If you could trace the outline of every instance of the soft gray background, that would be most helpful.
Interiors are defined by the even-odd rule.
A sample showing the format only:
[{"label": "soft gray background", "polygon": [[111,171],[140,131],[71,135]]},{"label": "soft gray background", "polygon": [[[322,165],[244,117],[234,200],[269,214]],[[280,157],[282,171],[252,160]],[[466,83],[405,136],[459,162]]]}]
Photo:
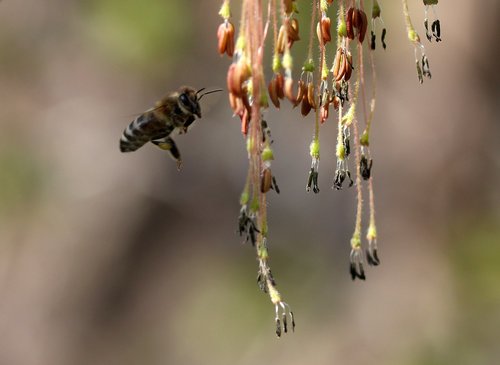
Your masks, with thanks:
[{"label": "soft gray background", "polygon": [[[304,119],[288,105],[267,115],[273,132],[276,160],[272,166],[283,193],[269,196],[271,265],[282,293],[297,315],[297,332],[278,340],[274,337],[273,306],[255,285],[256,267],[254,251],[235,234],[239,195],[245,179],[247,163],[244,142],[224,94],[203,99],[204,117],[188,135],[176,137],[184,159],[184,169],[179,174],[168,155],[148,146],[133,154],[119,154],[118,138],[133,115],[150,107],[160,96],[184,83],[198,87],[225,87],[225,73],[230,61],[216,54],[217,13],[221,1],[111,0],[5,0],[0,3],[0,319],[0,365],[133,364],[425,364],[492,364],[500,358],[498,343],[500,323],[499,118],[498,23],[500,8],[498,1],[442,1],[438,8],[442,24],[443,43],[430,45],[424,38],[422,1],[410,0],[410,9],[429,56],[434,79],[419,86],[415,75],[412,46],[407,42],[400,1],[380,1],[388,31],[388,50],[376,52],[379,78],[378,102],[372,140],[381,267],[367,270],[368,281],[352,283],[347,272],[350,237],[354,221],[354,190],[332,191],[336,125],[330,119],[321,129],[320,195],[306,194],[304,190],[309,163],[308,149],[313,129],[313,116]],[[296,65],[301,64],[308,32],[308,2],[300,1],[302,40],[294,46]],[[234,23],[240,15],[235,1]]]}]

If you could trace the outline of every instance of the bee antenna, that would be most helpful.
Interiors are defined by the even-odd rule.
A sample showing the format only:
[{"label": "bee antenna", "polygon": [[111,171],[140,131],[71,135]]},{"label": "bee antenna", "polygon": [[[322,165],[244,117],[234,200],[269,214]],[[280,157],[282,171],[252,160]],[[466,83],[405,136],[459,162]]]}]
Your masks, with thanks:
[{"label": "bee antenna", "polygon": [[[199,100],[204,96],[212,93],[219,92],[223,91],[223,89],[213,89],[215,90],[208,91],[202,94],[198,99]],[[197,94],[201,91],[205,89],[205,88],[201,89],[197,92]]]},{"label": "bee antenna", "polygon": [[206,89],[207,88],[203,88],[199,89],[196,93],[197,96],[201,91],[202,91]]}]

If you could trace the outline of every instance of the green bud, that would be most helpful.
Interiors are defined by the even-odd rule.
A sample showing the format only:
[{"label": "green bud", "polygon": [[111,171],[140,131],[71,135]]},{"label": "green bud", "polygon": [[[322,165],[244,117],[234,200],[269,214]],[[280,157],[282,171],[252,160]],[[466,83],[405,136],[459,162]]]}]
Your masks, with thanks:
[{"label": "green bud", "polygon": [[246,45],[246,40],[244,36],[240,33],[237,39],[235,49],[240,51],[244,49]]},{"label": "green bud", "polygon": [[329,70],[326,63],[326,58],[323,58],[322,74],[321,76],[323,80],[326,80],[328,78]]},{"label": "green bud", "polygon": [[274,160],[274,157],[272,149],[268,146],[267,146],[263,149],[262,154],[262,160],[265,161],[269,161]]},{"label": "green bud", "polygon": [[240,197],[240,205],[242,205],[242,206],[247,204],[249,200],[249,194],[248,189],[246,186],[245,189],[242,193]]},{"label": "green bud", "polygon": [[302,71],[307,72],[314,72],[315,68],[314,61],[312,59],[308,59],[310,60],[305,61],[303,67],[302,66]]},{"label": "green bud", "polygon": [[219,14],[223,19],[227,19],[230,18],[231,14],[230,12],[229,1],[225,0],[220,9]]},{"label": "green bud", "polygon": [[347,26],[345,21],[343,18],[338,22],[338,26],[337,31],[339,36],[342,37],[347,37]]},{"label": "green bud", "polygon": [[282,67],[282,65],[280,57],[278,53],[274,54],[272,62],[272,69],[274,73],[279,73]]},{"label": "green bud", "polygon": [[355,232],[352,237],[350,243],[352,248],[355,249],[361,247],[361,243],[360,234],[357,232]]},{"label": "green bud", "polygon": [[263,108],[268,108],[269,106],[268,100],[268,96],[267,92],[261,92],[260,99],[260,106]]},{"label": "green bud", "polygon": [[250,135],[247,139],[246,143],[247,145],[247,150],[248,154],[250,154],[254,146],[254,142],[252,137]]},{"label": "green bud", "polygon": [[409,29],[408,32],[408,37],[410,41],[415,42],[420,42],[420,39],[418,33],[413,29]]},{"label": "green bud", "polygon": [[328,9],[328,5],[327,0],[321,0],[320,5],[321,10],[322,12],[326,12]]},{"label": "green bud", "polygon": [[367,130],[365,129],[360,139],[360,144],[367,147],[369,146],[369,134]]},{"label": "green bud", "polygon": [[257,252],[258,258],[262,260],[267,260],[269,257],[268,251],[265,245],[259,245]]},{"label": "green bud", "polygon": [[366,237],[368,241],[372,241],[376,240],[377,236],[377,233],[376,228],[374,223],[370,223],[370,224],[367,231],[367,235]]},{"label": "green bud", "polygon": [[438,0],[423,0],[424,5],[436,5],[438,4]]},{"label": "green bud", "polygon": [[312,158],[314,158],[319,159],[320,155],[320,144],[318,139],[314,139],[311,143],[310,148],[310,154]]},{"label": "green bud", "polygon": [[346,156],[346,152],[345,147],[342,141],[338,141],[337,143],[336,150],[336,155],[339,160],[344,161]]},{"label": "green bud", "polygon": [[372,19],[374,19],[380,17],[381,11],[381,9],[379,5],[377,0],[374,0],[372,10]]}]

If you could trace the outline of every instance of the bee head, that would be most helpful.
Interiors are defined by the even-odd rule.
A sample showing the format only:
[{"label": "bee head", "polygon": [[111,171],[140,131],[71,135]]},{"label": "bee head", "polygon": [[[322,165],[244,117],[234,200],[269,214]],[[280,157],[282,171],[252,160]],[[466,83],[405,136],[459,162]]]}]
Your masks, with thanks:
[{"label": "bee head", "polygon": [[197,91],[190,87],[182,87],[179,91],[178,103],[180,108],[187,114],[193,114],[201,118],[201,111],[199,103],[199,99],[197,93]]}]

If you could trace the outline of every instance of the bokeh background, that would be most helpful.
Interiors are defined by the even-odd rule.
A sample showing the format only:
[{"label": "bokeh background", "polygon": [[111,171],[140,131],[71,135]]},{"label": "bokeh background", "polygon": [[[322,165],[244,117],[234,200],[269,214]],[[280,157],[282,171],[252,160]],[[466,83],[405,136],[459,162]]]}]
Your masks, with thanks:
[{"label": "bokeh background", "polygon": [[[313,129],[313,117],[303,118],[285,102],[282,111],[270,110],[266,117],[272,128],[276,161],[272,165],[282,193],[269,195],[271,265],[282,293],[296,314],[296,333],[275,339],[272,304],[257,288],[255,253],[236,235],[239,196],[246,176],[247,160],[238,120],[232,118],[225,94],[207,96],[202,103],[204,117],[191,132],[176,139],[183,156],[184,168],[179,174],[169,156],[150,145],[133,154],[120,154],[117,143],[125,125],[167,92],[185,84],[201,87],[225,87],[225,74],[230,61],[215,52],[219,1],[115,0],[5,0],[0,3],[0,355],[1,365],[132,364],[386,364],[494,364],[500,360],[500,173],[500,78],[498,69],[500,4],[497,0],[440,2],[443,43],[425,43],[434,79],[417,84],[412,49],[406,38],[400,1],[381,1],[389,49],[375,53],[379,76],[378,101],[372,141],[381,267],[367,269],[367,282],[351,282],[348,272],[349,241],[354,224],[355,190],[332,191],[336,125],[330,120],[321,129],[320,195],[307,194],[304,190],[310,159],[308,149]],[[309,1],[299,1],[302,41],[294,46],[296,64],[302,64],[308,31]],[[417,28],[424,39],[422,1],[412,0],[408,4]],[[237,24],[239,3],[234,1],[234,17]]]}]

